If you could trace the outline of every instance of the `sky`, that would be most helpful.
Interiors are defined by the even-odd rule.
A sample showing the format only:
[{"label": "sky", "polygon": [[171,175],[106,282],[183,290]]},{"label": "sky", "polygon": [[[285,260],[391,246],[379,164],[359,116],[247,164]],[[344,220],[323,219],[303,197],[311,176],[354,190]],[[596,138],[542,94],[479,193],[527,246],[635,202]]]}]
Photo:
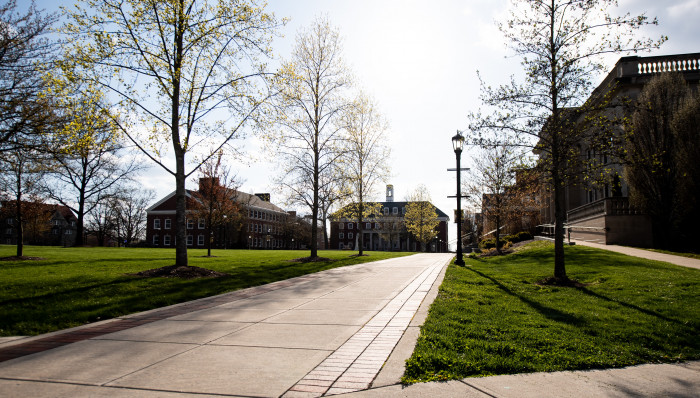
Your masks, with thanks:
[{"label": "sky", "polygon": [[[446,198],[456,192],[455,173],[446,170],[455,167],[455,157],[450,138],[468,126],[467,114],[480,108],[478,70],[485,82],[494,86],[505,83],[520,71],[520,61],[508,48],[494,22],[506,20],[510,0],[420,0],[269,0],[268,10],[289,19],[273,46],[276,55],[285,59],[290,54],[297,32],[311,23],[316,16],[325,15],[339,31],[343,41],[344,59],[353,73],[357,85],[373,97],[390,125],[386,140],[392,151],[390,162],[392,174],[387,183],[394,186],[396,200],[402,200],[421,183],[428,188],[434,205],[451,216],[456,206],[455,199]],[[620,0],[613,14],[632,13],[659,17],[659,26],[641,28],[637,34],[655,38],[665,34],[670,38],[660,49],[642,56],[700,52],[700,0]],[[254,138],[245,144],[251,160],[232,166],[244,183],[240,189],[246,192],[272,192],[272,202],[284,208],[288,208],[271,183],[276,171],[273,163],[267,161],[275,155],[259,151]],[[155,190],[159,198],[174,190],[174,177],[154,167],[140,177],[141,186]],[[59,2],[52,0],[37,0],[38,7],[50,11],[57,11]],[[473,153],[467,150],[462,156],[462,167],[470,167]],[[455,224],[449,223],[450,241],[456,237]],[[619,56],[613,56],[608,59],[608,67],[612,69]],[[384,200],[384,188],[380,187],[375,200]],[[592,76],[592,80],[596,86],[604,76]],[[28,0],[18,0],[19,5]]]}]

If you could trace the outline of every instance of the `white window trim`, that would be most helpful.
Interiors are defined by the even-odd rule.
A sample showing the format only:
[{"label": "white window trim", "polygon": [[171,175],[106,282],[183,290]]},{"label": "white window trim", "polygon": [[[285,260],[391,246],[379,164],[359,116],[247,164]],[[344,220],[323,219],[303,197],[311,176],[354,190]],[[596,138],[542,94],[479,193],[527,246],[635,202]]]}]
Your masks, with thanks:
[{"label": "white window trim", "polygon": [[170,218],[166,218],[164,221],[164,229],[171,229],[171,220]]},{"label": "white window trim", "polygon": [[153,235],[152,240],[152,244],[155,246],[159,245],[159,235]]},{"label": "white window trim", "polygon": [[161,229],[161,225],[160,221],[162,221],[158,218],[157,218],[153,220],[153,226],[155,230],[159,230]]},{"label": "white window trim", "polygon": [[198,237],[198,243],[197,241],[198,246],[201,246],[205,244],[205,236],[203,234],[199,234]]},{"label": "white window trim", "polygon": [[187,246],[192,246],[193,244],[193,235],[189,234],[187,236]]},{"label": "white window trim", "polygon": [[205,227],[205,220],[200,218],[198,221],[198,229],[204,229]]},{"label": "white window trim", "polygon": [[165,235],[163,238],[163,245],[166,246],[170,246],[171,242],[171,238],[170,235]]}]

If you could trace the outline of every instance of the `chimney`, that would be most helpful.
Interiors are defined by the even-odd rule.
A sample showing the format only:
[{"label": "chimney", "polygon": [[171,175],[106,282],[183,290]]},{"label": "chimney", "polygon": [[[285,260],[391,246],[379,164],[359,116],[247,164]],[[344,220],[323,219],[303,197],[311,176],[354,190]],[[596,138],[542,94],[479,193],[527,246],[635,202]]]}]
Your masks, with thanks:
[{"label": "chimney", "polygon": [[393,185],[387,185],[386,188],[386,202],[393,202],[394,200],[394,190]]},{"label": "chimney", "polygon": [[219,178],[217,177],[204,177],[199,179],[199,192],[203,193],[208,190],[212,187],[216,187],[219,186]]}]

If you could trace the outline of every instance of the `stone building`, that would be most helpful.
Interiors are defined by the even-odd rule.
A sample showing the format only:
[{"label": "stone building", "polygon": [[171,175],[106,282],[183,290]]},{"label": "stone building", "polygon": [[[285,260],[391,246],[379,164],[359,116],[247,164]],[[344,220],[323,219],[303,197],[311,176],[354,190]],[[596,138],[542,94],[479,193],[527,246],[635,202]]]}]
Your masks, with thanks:
[{"label": "stone building", "polygon": [[[378,203],[380,207],[380,215],[370,217],[363,221],[362,239],[360,236],[360,229],[356,221],[341,217],[332,219],[330,230],[330,249],[345,249],[356,250],[358,244],[362,244],[365,250],[384,251],[421,251],[421,244],[406,230],[404,219],[408,202],[402,201],[394,201],[394,190],[392,185],[387,185],[386,192],[386,201]],[[438,215],[439,223],[436,229],[436,238],[427,245],[427,252],[447,252],[447,225],[449,221],[449,217],[439,209],[435,208]]]},{"label": "stone building", "polygon": [[[595,161],[611,176],[611,180],[604,182],[594,182],[578,181],[567,185],[565,192],[567,217],[566,226],[571,238],[606,244],[615,244],[648,247],[652,245],[652,234],[650,218],[630,206],[629,195],[629,187],[623,176],[623,166],[612,155],[597,151],[582,138],[577,147],[581,158],[588,161]],[[610,105],[608,111],[617,117],[629,116],[630,108],[622,105],[635,100],[649,80],[659,73],[679,72],[691,86],[697,89],[700,78],[700,53],[663,56],[639,57],[640,56],[622,57],[592,94],[589,101],[595,101],[600,98],[608,98]],[[545,230],[553,230],[554,218],[553,195],[545,190],[542,196],[543,205],[540,215]]]}]

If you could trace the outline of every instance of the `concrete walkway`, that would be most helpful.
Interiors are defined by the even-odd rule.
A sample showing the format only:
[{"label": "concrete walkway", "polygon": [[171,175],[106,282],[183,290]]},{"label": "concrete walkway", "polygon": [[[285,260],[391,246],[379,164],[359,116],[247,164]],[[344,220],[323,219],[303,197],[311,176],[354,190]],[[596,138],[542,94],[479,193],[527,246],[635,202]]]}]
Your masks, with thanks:
[{"label": "concrete walkway", "polygon": [[660,253],[648,250],[616,245],[607,245],[579,240],[571,240],[578,245],[585,246],[612,251],[632,256],[671,263],[676,265],[693,268],[700,269],[700,260],[681,256]]}]

